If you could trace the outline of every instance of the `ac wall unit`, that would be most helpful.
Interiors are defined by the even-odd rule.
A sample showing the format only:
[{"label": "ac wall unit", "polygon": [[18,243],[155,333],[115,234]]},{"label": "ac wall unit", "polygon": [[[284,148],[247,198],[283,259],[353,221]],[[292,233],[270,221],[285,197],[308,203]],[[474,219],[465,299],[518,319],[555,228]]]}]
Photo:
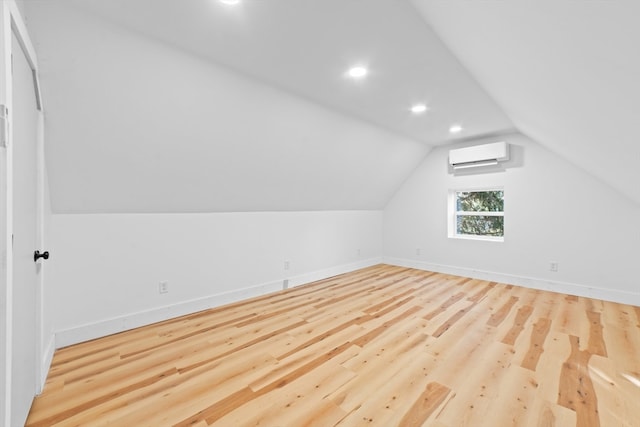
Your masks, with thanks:
[{"label": "ac wall unit", "polygon": [[488,144],[473,146],[457,149],[450,150],[449,155],[449,164],[455,169],[460,169],[485,166],[496,165],[501,161],[509,160],[509,145],[505,142],[497,142]]}]

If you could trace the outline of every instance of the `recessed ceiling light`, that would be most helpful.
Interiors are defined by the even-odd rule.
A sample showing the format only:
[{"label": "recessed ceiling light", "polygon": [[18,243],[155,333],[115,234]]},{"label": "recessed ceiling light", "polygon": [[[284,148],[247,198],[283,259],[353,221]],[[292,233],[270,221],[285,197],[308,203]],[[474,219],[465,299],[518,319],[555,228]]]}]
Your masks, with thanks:
[{"label": "recessed ceiling light", "polygon": [[416,104],[411,107],[411,112],[415,114],[420,114],[426,112],[428,109],[426,105],[421,103],[420,104]]},{"label": "recessed ceiling light", "polygon": [[360,79],[365,77],[368,73],[368,69],[366,67],[362,66],[354,66],[348,70],[347,75],[352,78],[356,79]]},{"label": "recessed ceiling light", "polygon": [[456,124],[454,125],[453,125],[449,128],[449,132],[453,134],[460,133],[463,129],[462,125]]},{"label": "recessed ceiling light", "polygon": [[222,3],[228,5],[236,5],[240,3],[240,0],[218,0]]}]

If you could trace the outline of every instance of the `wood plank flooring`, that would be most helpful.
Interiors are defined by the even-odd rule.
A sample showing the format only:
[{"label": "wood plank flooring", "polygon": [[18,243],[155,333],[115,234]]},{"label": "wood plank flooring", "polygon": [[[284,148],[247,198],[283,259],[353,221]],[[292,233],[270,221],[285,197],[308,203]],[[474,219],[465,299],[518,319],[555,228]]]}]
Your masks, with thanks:
[{"label": "wood plank flooring", "polygon": [[640,308],[626,305],[393,266],[379,265],[289,290],[198,313],[58,350],[42,395],[34,401],[27,426],[274,426],[464,426],[583,427],[640,426]]}]

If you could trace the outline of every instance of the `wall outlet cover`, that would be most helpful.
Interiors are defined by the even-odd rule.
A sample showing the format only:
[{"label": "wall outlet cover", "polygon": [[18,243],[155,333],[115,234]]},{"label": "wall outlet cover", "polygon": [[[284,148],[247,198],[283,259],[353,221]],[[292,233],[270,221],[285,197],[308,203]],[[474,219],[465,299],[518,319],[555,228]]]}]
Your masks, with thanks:
[{"label": "wall outlet cover", "polygon": [[160,281],[158,286],[158,290],[160,294],[168,293],[169,289],[168,288],[168,282],[164,281]]}]

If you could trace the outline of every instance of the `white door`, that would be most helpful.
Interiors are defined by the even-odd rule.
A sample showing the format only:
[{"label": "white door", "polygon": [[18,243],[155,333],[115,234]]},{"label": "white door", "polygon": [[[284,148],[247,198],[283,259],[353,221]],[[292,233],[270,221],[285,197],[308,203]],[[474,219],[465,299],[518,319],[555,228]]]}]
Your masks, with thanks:
[{"label": "white door", "polygon": [[12,325],[11,426],[23,426],[36,393],[36,357],[38,336],[36,322],[36,294],[39,281],[39,266],[34,260],[34,252],[37,247],[37,166],[36,158],[38,115],[32,70],[14,34],[12,38],[13,76],[13,107],[11,112],[13,129],[13,219],[14,223],[13,236],[13,316]]}]

